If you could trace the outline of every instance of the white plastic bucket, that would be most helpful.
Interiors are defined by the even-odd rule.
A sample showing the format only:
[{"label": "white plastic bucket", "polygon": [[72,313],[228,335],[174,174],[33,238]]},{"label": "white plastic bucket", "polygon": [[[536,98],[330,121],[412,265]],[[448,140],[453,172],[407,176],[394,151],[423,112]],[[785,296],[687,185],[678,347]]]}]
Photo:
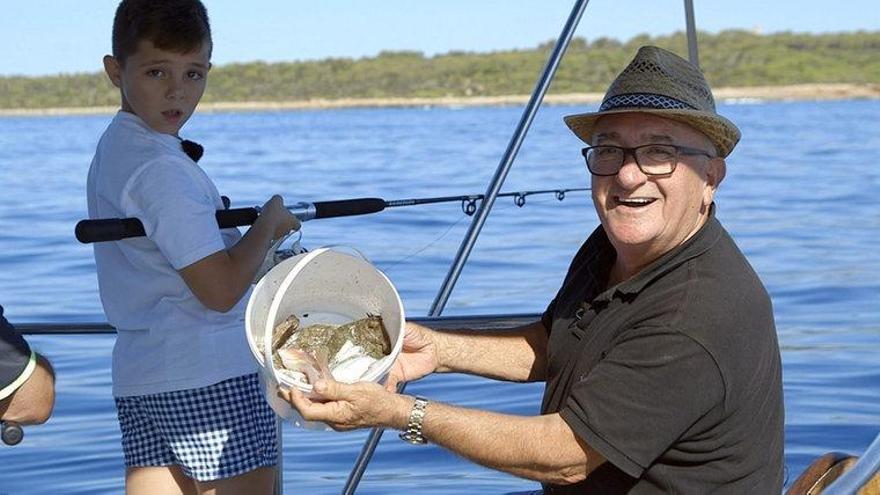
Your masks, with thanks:
[{"label": "white plastic bucket", "polygon": [[267,400],[277,414],[299,426],[311,429],[327,429],[323,423],[306,422],[288,403],[277,395],[277,386],[289,388],[294,387],[308,395],[313,390],[311,385],[298,382],[276,371],[271,364],[271,345],[273,328],[293,314],[299,318],[301,327],[318,323],[339,324],[362,318],[369,314],[381,316],[393,350],[359,380],[381,383],[386,378],[391,366],[402,348],[405,320],[402,303],[396,289],[385,275],[361,256],[323,248],[286,259],[271,269],[256,285],[249,299],[245,314],[247,338],[252,354],[261,367],[261,375]]}]

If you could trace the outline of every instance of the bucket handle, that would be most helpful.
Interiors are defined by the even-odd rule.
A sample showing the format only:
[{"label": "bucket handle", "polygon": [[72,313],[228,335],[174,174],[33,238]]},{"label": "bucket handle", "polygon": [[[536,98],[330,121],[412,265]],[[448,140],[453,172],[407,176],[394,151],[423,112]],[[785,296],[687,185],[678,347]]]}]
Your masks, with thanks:
[{"label": "bucket handle", "polygon": [[[274,366],[272,352],[272,347],[274,323],[268,321],[269,316],[267,313],[267,319],[264,325],[263,354],[264,358],[264,364],[262,371],[272,378],[274,382],[282,386],[286,386],[280,378],[279,373]],[[319,248],[308,253],[287,276],[287,278],[293,278],[300,272],[302,268],[309,264],[313,259],[329,250],[328,248]],[[306,384],[305,386],[310,389],[312,384]]]},{"label": "bucket handle", "polygon": [[343,244],[330,244],[319,247],[319,249],[328,250],[343,251],[347,251],[358,256],[370,264],[373,265],[373,264],[366,255],[355,247]]}]

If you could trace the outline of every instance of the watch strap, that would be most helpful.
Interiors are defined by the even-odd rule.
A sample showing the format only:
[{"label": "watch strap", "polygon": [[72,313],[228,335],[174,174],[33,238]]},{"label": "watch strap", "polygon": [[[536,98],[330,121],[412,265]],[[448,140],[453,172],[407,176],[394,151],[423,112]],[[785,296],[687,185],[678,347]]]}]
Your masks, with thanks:
[{"label": "watch strap", "polygon": [[406,429],[399,434],[399,437],[406,442],[416,445],[425,445],[427,442],[422,432],[424,419],[428,402],[426,399],[416,396],[413,405],[411,409],[408,423]]}]

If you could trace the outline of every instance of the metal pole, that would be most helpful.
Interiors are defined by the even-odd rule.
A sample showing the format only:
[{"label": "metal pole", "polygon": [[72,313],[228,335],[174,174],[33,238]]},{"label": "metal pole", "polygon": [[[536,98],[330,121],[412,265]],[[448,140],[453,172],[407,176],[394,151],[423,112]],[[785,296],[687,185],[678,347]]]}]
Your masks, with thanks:
[{"label": "metal pole", "polygon": [[280,417],[276,416],[276,423],[277,449],[276,474],[274,491],[274,495],[283,495],[283,440],[282,435],[283,431],[282,427],[283,423]]},{"label": "metal pole", "polygon": [[[519,123],[491,182],[485,194],[485,199],[481,204],[460,247],[455,259],[438,294],[428,315],[435,318],[441,314],[455,284],[491,209],[498,193],[512,165],[514,159],[541,103],[565,51],[569,44],[589,0],[577,0],[559,37],[541,76],[538,81]],[[352,470],[342,493],[346,495],[353,495],[383,433],[384,428],[373,428]],[[404,392],[405,383],[398,388],[398,392]]]},{"label": "metal pole", "polygon": [[442,312],[454,286],[472,249],[516,156],[519,149],[557,69],[563,55],[569,44],[589,0],[577,0],[541,76],[538,81],[519,123],[505,153],[485,194],[485,199],[480,206],[460,247],[455,259],[431,308],[428,316],[439,316]]},{"label": "metal pole", "polygon": [[694,11],[693,4],[693,0],[684,0],[686,21],[686,28],[688,44],[689,61],[695,66],[699,67],[699,60],[697,43]]}]

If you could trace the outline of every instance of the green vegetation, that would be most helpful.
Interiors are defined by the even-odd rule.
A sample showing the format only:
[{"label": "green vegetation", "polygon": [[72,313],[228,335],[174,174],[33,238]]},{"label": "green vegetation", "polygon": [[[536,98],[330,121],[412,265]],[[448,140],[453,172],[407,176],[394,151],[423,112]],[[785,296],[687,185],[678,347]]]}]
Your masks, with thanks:
[{"label": "green vegetation", "polygon": [[[219,66],[213,70],[204,102],[240,102],[301,101],[313,99],[519,95],[529,93],[552,48],[552,41],[530,50],[516,50],[488,53],[453,52],[428,58],[419,52],[383,52],[373,58],[353,59],[342,58],[271,64],[260,62]],[[717,34],[699,33],[701,63],[713,87],[827,83],[878,84],[880,79],[880,31],[827,34],[778,33],[763,35],[741,30],[728,30]],[[554,94],[603,92],[613,77],[630,59],[640,45],[653,44],[687,54],[685,33],[657,37],[639,35],[626,42],[605,38],[589,42],[582,38],[573,40],[550,90]],[[31,77],[0,77],[0,108],[32,108],[110,106],[118,104],[118,94],[102,73]]]}]

